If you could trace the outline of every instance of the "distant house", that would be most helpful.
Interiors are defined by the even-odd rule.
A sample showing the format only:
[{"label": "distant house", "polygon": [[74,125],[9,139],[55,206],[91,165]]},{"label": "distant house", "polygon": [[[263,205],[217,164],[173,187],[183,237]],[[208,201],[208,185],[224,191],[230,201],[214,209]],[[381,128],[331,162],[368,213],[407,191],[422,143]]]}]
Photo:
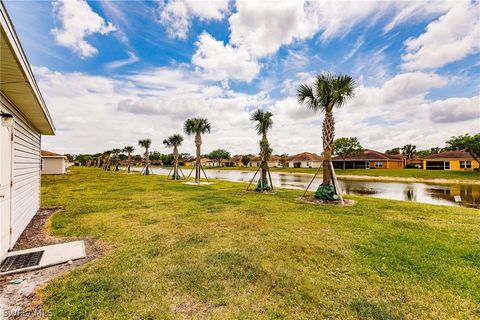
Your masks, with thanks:
[{"label": "distant house", "polygon": [[410,160],[406,161],[407,166],[421,169],[422,167],[423,169],[423,164],[424,160],[423,159],[416,156],[415,156]]},{"label": "distant house", "polygon": [[66,170],[68,165],[68,160],[66,156],[59,154],[43,150],[41,150],[41,175],[51,175],[66,174]]},{"label": "distant house", "polygon": [[479,168],[479,163],[475,160],[473,158],[468,151],[464,150],[459,150],[457,151],[449,151],[443,152],[426,157],[423,161],[424,162],[423,167],[426,170],[449,170],[456,171],[461,170],[465,171],[478,170]]},{"label": "distant house", "polygon": [[331,159],[334,167],[336,168],[357,169],[395,169],[404,168],[404,159],[402,155],[391,155],[385,154],[374,150],[366,149],[361,152],[354,155],[349,156],[344,159],[340,156],[336,156]]},{"label": "distant house", "polygon": [[[239,167],[259,167],[261,164],[261,158],[258,156],[250,154],[246,156],[249,158],[249,162],[245,166],[241,161],[244,156],[242,155],[236,155],[228,160],[224,160],[222,163],[223,166],[232,167],[234,166]],[[276,155],[272,155],[269,160],[268,163],[268,167],[279,167],[281,166],[280,161],[280,157]]]},{"label": "distant house", "polygon": [[52,120],[18,38],[2,1],[0,1],[1,48],[0,63],[0,77],[1,81],[0,92],[0,262],[7,255],[40,207],[40,186],[41,176],[40,169],[41,159],[40,155],[41,135],[53,135],[55,130]]},{"label": "distant house", "polygon": [[[323,159],[324,158],[315,153],[305,152],[303,152],[298,154],[294,155],[288,157],[287,160],[286,166],[292,168],[318,168],[322,165]],[[278,161],[280,162],[280,156]]]}]

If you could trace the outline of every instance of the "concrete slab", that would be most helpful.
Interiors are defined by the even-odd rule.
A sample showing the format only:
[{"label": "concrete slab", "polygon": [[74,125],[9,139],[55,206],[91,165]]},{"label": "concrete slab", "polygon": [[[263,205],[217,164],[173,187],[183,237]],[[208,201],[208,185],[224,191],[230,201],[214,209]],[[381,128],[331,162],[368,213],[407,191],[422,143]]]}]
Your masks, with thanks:
[{"label": "concrete slab", "polygon": [[59,264],[73,260],[85,258],[86,256],[84,241],[74,241],[72,242],[64,243],[28,249],[10,252],[7,256],[11,256],[33,252],[38,251],[44,251],[42,256],[38,265],[30,267],[18,269],[6,272],[0,273],[0,276],[9,274],[23,272],[43,268],[54,265]]}]

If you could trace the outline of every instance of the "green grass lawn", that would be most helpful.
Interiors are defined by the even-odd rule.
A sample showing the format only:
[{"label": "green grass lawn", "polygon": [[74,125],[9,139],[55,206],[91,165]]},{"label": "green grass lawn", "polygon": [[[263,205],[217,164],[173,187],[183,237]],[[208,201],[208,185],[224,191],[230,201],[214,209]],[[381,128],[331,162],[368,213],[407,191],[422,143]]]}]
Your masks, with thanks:
[{"label": "green grass lawn", "polygon": [[[336,169],[335,171],[338,176],[347,175],[363,176],[382,177],[395,177],[406,178],[429,179],[444,179],[467,180],[480,180],[480,172],[468,171],[449,171],[433,170],[411,169]],[[309,173],[313,174],[319,169],[313,168],[270,168],[271,171],[290,173]],[[255,171],[259,168],[253,167],[209,167],[205,166],[204,169],[231,170],[246,170]]]},{"label": "green grass lawn", "polygon": [[104,172],[99,169],[73,168],[69,175],[42,177],[42,207],[63,206],[66,210],[53,216],[51,233],[56,236],[86,236],[100,239],[114,248],[103,258],[85,265],[49,283],[39,294],[54,319],[184,319],[199,318],[230,319],[478,319],[480,312],[480,211],[466,208],[427,205],[362,197],[348,197],[358,202],[352,207],[338,207],[307,204],[297,200],[302,191],[286,190],[275,195],[246,193],[243,184],[218,181],[209,186],[188,186],[178,182],[167,181],[165,176]]}]

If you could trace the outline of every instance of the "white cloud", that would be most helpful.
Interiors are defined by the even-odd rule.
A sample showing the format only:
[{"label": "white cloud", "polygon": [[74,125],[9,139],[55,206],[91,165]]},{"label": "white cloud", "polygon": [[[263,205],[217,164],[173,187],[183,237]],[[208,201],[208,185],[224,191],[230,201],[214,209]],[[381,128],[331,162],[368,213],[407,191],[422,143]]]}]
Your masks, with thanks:
[{"label": "white cloud", "polygon": [[202,20],[220,20],[225,16],[228,11],[228,0],[203,1],[195,0],[173,0],[166,3],[163,1],[159,1],[159,16],[158,20],[166,29],[168,36],[172,38],[186,39],[193,18],[196,17]]},{"label": "white cloud", "polygon": [[82,0],[74,1],[62,0],[58,0],[53,3],[54,11],[61,24],[61,28],[55,28],[51,31],[54,36],[57,43],[70,49],[78,54],[83,58],[94,56],[98,53],[98,50],[85,40],[85,37],[97,33],[105,35],[117,29],[109,22],[105,22],[103,18],[93,11],[86,1]]},{"label": "white cloud", "polygon": [[405,43],[407,53],[402,56],[403,67],[408,70],[431,69],[438,68],[452,62],[460,60],[473,53],[480,51],[480,22],[479,18],[480,6],[480,2],[458,1],[454,7],[447,13],[428,25],[425,33],[416,38],[410,38]]},{"label": "white cloud", "polygon": [[248,52],[241,48],[233,47],[228,44],[225,45],[222,41],[218,41],[209,34],[205,32],[198,37],[196,44],[197,50],[192,58],[192,64],[200,68],[203,72],[205,78],[213,80],[220,80],[224,81],[231,80],[239,80],[249,82],[256,77],[260,70],[260,65],[250,56]]},{"label": "white cloud", "polygon": [[480,96],[476,96],[471,98],[449,98],[445,100],[440,101],[436,101],[432,103],[427,106],[430,110],[431,120],[437,123],[445,123],[460,122],[472,120],[477,119],[480,128]]},{"label": "white cloud", "polygon": [[109,69],[115,69],[130,64],[137,62],[140,60],[136,54],[134,52],[130,51],[128,53],[128,58],[120,60],[110,62],[106,64],[106,68]]}]

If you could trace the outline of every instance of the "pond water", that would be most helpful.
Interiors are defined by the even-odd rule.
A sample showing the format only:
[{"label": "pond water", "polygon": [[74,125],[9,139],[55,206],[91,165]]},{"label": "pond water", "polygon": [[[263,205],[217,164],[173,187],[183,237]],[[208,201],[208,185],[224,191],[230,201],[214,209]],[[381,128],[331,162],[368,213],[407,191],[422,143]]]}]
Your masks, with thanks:
[{"label": "pond water", "polygon": [[[342,180],[339,180],[339,186],[343,194],[363,195],[385,199],[400,200],[442,205],[457,206],[461,205],[478,207],[480,204],[480,185],[456,184],[441,184],[398,182],[387,182],[348,180]],[[284,188],[301,189],[305,189],[310,182],[313,176],[305,174],[299,174],[271,172],[272,181],[275,186]],[[255,173],[252,171],[230,170],[218,170],[210,169],[206,171],[208,178],[239,182],[249,183]],[[163,168],[154,168],[152,173],[166,175],[169,173],[169,169]],[[315,191],[318,186],[321,182],[321,175],[319,175],[312,184],[309,190]],[[183,168],[185,175],[188,175],[191,169],[187,168]],[[455,196],[460,196],[461,202],[459,203],[455,202]]]}]

